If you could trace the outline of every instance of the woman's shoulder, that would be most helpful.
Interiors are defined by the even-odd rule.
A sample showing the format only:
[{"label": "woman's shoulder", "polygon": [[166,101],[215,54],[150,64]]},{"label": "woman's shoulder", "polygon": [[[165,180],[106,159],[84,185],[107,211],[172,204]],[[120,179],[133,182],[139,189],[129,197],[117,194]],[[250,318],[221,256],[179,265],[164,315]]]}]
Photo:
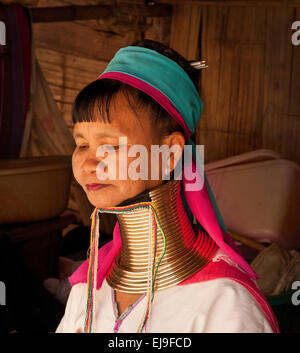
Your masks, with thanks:
[{"label": "woman's shoulder", "polygon": [[175,308],[176,316],[187,318],[190,328],[190,332],[273,332],[273,331],[263,310],[250,292],[241,284],[229,278],[223,277],[205,281],[190,283],[183,285],[178,285],[157,296],[156,308],[161,312],[167,307],[170,313]]}]

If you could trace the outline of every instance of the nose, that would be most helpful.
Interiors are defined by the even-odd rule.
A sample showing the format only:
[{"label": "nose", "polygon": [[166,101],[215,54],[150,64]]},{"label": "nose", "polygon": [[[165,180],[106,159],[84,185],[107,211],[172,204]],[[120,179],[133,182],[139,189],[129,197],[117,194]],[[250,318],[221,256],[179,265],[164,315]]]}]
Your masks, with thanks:
[{"label": "nose", "polygon": [[81,168],[84,174],[96,174],[97,165],[98,165],[101,160],[102,159],[96,156],[96,151],[92,151],[92,149],[90,152],[86,154],[81,166]]},{"label": "nose", "polygon": [[85,174],[97,173],[96,172],[96,168],[98,163],[97,159],[92,157],[87,157],[83,163],[82,168],[82,169]]}]

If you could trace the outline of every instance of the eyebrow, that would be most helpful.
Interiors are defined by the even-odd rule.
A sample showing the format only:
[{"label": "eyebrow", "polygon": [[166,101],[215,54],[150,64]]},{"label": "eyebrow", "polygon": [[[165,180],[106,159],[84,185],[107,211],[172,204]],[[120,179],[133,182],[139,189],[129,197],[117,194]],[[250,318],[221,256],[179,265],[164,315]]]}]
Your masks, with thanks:
[{"label": "eyebrow", "polygon": [[[100,137],[115,137],[121,135],[117,132],[112,132],[112,130],[109,134],[109,132],[99,132],[94,134],[93,136],[97,138]],[[73,139],[78,138],[86,138],[80,133],[75,133],[73,137],[75,138]]]}]

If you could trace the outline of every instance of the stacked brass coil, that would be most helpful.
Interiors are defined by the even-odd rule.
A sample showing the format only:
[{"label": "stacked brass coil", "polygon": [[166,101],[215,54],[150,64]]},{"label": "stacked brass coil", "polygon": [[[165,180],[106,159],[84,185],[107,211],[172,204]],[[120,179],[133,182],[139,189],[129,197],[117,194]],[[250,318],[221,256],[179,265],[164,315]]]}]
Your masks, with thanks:
[{"label": "stacked brass coil", "polygon": [[[159,266],[155,283],[155,291],[161,290],[178,284],[202,268],[208,261],[216,249],[216,245],[209,235],[204,231],[195,232],[183,207],[180,195],[180,181],[172,180],[147,193],[147,199],[153,202],[157,210],[159,220],[164,231],[166,239],[166,251]],[[131,293],[147,293],[147,284],[149,260],[149,230],[151,233],[154,226],[150,210],[146,208],[139,208],[134,210],[126,210],[116,214],[119,223],[122,242],[122,249],[116,257],[112,267],[106,278],[109,285],[113,288],[122,292]],[[157,238],[155,262],[156,266],[164,250],[164,239],[160,228],[157,224]]]}]

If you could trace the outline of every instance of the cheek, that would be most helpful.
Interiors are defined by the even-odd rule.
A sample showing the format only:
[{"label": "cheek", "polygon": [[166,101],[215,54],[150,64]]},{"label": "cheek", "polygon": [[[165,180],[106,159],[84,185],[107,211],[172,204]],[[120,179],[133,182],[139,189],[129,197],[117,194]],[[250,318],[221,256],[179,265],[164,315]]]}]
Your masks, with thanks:
[{"label": "cheek", "polygon": [[120,202],[127,200],[125,199],[131,198],[139,194],[145,190],[146,188],[147,182],[146,182],[142,180],[130,180],[130,179],[126,181],[119,181],[117,187],[118,197],[120,197],[119,203]]},{"label": "cheek", "polygon": [[74,177],[79,184],[80,184],[80,165],[81,163],[80,158],[76,152],[77,151],[75,151],[72,156],[72,165],[73,173]]}]

